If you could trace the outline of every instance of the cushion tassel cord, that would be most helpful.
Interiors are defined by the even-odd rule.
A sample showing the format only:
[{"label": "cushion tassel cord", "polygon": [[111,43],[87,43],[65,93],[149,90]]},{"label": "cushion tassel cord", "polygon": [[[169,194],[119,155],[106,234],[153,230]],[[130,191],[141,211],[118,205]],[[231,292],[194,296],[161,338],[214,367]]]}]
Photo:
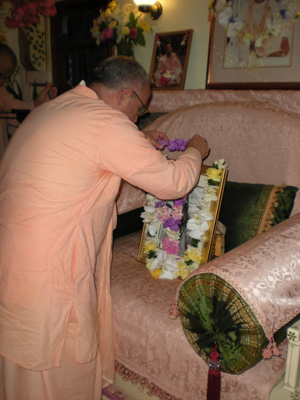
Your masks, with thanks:
[{"label": "cushion tassel cord", "polygon": [[218,345],[216,345],[212,350],[210,354],[210,359],[208,363],[209,369],[208,373],[207,396],[207,400],[220,400],[221,388],[221,376],[220,367],[221,365],[219,360],[220,356],[218,351]]}]

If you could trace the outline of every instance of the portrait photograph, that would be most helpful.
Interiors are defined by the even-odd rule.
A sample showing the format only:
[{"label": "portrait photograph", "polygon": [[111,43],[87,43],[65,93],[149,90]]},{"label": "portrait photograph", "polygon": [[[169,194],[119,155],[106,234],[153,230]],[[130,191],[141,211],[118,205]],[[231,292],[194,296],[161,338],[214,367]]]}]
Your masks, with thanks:
[{"label": "portrait photograph", "polygon": [[155,37],[150,73],[150,78],[152,89],[183,89],[184,87],[192,36],[193,30],[185,30],[185,31],[162,33],[157,33]]}]

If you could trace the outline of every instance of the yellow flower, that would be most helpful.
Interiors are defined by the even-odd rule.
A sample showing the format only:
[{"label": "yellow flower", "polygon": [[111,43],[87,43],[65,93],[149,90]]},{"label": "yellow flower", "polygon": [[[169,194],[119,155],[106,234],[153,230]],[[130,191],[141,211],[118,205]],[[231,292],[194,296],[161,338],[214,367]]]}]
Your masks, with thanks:
[{"label": "yellow flower", "polygon": [[211,179],[215,181],[220,181],[221,179],[221,175],[222,171],[218,169],[214,168],[208,168],[206,172],[208,179]]},{"label": "yellow flower", "polygon": [[146,264],[146,268],[149,270],[151,266],[152,262],[152,260],[148,261]]},{"label": "yellow flower", "polygon": [[143,29],[145,32],[149,32],[151,31],[151,27],[149,23],[150,22],[145,21],[147,20],[141,19],[143,20],[139,20],[138,24],[142,30]]},{"label": "yellow flower", "polygon": [[201,250],[200,250],[197,248],[191,246],[190,245],[186,251],[186,254],[192,261],[196,263],[200,263],[202,259],[202,255]]},{"label": "yellow flower", "polygon": [[107,8],[104,13],[104,16],[107,20],[111,15],[112,10],[109,8]]},{"label": "yellow flower", "polygon": [[108,26],[110,29],[114,29],[117,25],[117,21],[114,20],[110,22]]},{"label": "yellow flower", "polygon": [[184,279],[189,275],[189,271],[185,263],[181,261],[180,260],[177,264],[177,268],[178,270],[177,274],[179,278]]},{"label": "yellow flower", "polygon": [[159,269],[156,269],[152,271],[150,271],[151,276],[156,279],[158,279],[162,273],[162,270],[158,268]]},{"label": "yellow flower", "polygon": [[189,276],[190,272],[187,270],[182,270],[184,271],[179,271],[178,273],[178,277],[182,279],[183,280]]},{"label": "yellow flower", "polygon": [[150,251],[152,251],[157,247],[157,243],[156,242],[146,241],[144,247],[144,252],[146,253]]},{"label": "yellow flower", "polygon": [[113,10],[117,7],[116,0],[115,2],[114,0],[110,2],[107,7],[108,8],[112,10]]},{"label": "yellow flower", "polygon": [[125,26],[122,28],[122,34],[125,35],[129,35],[130,31],[129,27]]},{"label": "yellow flower", "polygon": [[94,19],[93,22],[93,26],[92,31],[96,33],[99,33],[100,29],[99,31],[99,26],[96,19]]}]

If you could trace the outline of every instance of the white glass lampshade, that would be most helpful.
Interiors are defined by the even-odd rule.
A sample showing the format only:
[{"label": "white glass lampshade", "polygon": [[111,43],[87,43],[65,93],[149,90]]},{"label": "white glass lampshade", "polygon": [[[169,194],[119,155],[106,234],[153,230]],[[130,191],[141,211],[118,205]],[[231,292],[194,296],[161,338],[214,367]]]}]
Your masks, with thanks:
[{"label": "white glass lampshade", "polygon": [[154,5],[156,0],[134,0],[136,4],[136,5],[141,6],[139,5],[148,6],[152,6]]}]

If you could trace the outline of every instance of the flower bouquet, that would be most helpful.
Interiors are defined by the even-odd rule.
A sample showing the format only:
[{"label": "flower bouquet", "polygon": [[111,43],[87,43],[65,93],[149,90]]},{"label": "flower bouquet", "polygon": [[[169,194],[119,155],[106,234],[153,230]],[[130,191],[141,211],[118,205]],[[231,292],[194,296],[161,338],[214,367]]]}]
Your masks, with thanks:
[{"label": "flower bouquet", "polygon": [[218,160],[210,167],[203,166],[198,184],[190,194],[185,198],[173,201],[162,201],[147,193],[147,203],[141,215],[144,223],[144,227],[139,254],[139,260],[145,261],[148,269],[154,278],[167,279],[184,279],[197,268],[209,261],[212,253],[213,241],[227,174],[227,167],[224,160]]},{"label": "flower bouquet", "polygon": [[127,4],[120,8],[115,1],[111,1],[105,10],[100,10],[100,14],[98,18],[93,20],[93,26],[91,30],[92,36],[96,41],[97,46],[98,45],[103,42],[107,42],[116,46],[118,55],[122,55],[132,57],[135,45],[145,46],[145,41],[144,32],[150,32],[152,29],[150,17],[146,14],[140,13],[137,8],[134,8],[131,4]]}]

